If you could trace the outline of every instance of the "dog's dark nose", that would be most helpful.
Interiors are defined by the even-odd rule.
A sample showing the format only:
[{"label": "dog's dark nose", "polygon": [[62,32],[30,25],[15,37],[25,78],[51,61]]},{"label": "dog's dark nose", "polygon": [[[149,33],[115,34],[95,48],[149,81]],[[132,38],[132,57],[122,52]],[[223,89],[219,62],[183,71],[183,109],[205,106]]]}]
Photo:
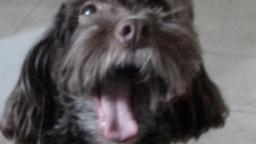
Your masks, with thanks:
[{"label": "dog's dark nose", "polygon": [[117,28],[116,38],[123,44],[126,44],[138,47],[144,45],[150,39],[152,32],[152,25],[149,20],[140,18],[128,18],[121,22],[120,23]]}]

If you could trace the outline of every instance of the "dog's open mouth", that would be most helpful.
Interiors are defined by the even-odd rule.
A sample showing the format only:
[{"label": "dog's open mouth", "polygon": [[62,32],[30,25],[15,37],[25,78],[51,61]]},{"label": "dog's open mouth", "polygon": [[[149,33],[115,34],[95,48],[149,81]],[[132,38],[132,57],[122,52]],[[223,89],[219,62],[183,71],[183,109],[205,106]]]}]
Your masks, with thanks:
[{"label": "dog's open mouth", "polygon": [[101,134],[107,139],[114,142],[126,142],[134,138],[138,135],[139,130],[137,121],[134,118],[133,110],[131,104],[131,98],[132,100],[134,81],[138,78],[139,72],[139,68],[135,66],[131,65],[125,65],[127,66],[113,68],[110,76],[100,84],[100,88],[98,88],[98,93],[94,100],[96,104],[96,108],[95,108],[99,118],[99,126]]}]

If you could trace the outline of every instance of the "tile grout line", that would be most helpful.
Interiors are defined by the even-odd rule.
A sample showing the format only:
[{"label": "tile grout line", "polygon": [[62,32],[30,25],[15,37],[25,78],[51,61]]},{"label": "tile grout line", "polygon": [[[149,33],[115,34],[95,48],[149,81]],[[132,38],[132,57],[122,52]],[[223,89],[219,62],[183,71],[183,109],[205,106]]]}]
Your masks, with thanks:
[{"label": "tile grout line", "polygon": [[23,27],[25,23],[32,14],[40,5],[41,4],[42,0],[38,0],[34,7],[32,7],[30,11],[29,11],[25,17],[20,23],[13,31],[12,33],[11,31],[11,35],[13,35],[19,31],[21,27],[22,28]]},{"label": "tile grout line", "polygon": [[256,111],[243,109],[234,107],[232,108],[231,106],[231,110],[230,108],[231,112],[241,113],[244,114],[248,114],[254,116],[256,116]]},{"label": "tile grout line", "polygon": [[225,53],[216,52],[207,50],[203,50],[203,55],[209,55],[224,56],[236,57],[243,58],[256,58],[256,54],[255,56],[253,55],[248,55],[234,54],[228,54],[224,52]]}]

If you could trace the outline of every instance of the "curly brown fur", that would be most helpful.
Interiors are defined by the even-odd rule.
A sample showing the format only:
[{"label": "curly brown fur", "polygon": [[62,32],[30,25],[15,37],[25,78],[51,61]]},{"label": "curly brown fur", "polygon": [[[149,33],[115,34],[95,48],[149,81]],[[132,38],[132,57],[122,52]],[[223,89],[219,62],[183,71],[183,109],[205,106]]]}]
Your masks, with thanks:
[{"label": "curly brown fur", "polygon": [[[193,8],[191,0],[79,0],[68,0],[61,7],[52,27],[46,35],[28,54],[23,66],[19,81],[10,96],[1,125],[1,129],[6,137],[14,140],[16,144],[113,144],[118,143],[141,144],[166,144],[186,141],[192,138],[197,138],[209,129],[223,126],[228,113],[227,108],[218,89],[208,76],[204,68],[201,56],[199,41],[193,25]],[[118,126],[127,126],[117,121],[127,114],[129,118],[123,121],[136,123],[126,125],[135,127],[130,131],[120,128],[113,128],[104,133],[105,127],[101,128],[99,123],[101,115],[100,110],[113,112],[125,112],[114,116],[103,112],[105,117],[114,118],[111,122]],[[109,105],[109,100],[116,108],[101,108],[97,103]],[[126,139],[120,135],[111,137],[108,132],[115,132],[115,134],[127,134]],[[120,101],[125,108],[118,109]],[[85,6],[89,9],[84,11]]]}]

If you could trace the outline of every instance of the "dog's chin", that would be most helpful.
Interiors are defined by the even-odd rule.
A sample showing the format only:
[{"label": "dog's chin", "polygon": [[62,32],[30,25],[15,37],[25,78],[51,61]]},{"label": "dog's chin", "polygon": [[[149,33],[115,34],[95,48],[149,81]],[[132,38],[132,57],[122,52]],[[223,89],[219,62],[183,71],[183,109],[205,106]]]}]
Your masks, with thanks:
[{"label": "dog's chin", "polygon": [[110,141],[104,138],[100,139],[102,140],[97,139],[99,140],[98,143],[101,144],[134,144],[138,142],[139,137],[135,138],[131,140],[124,142],[116,142]]}]

